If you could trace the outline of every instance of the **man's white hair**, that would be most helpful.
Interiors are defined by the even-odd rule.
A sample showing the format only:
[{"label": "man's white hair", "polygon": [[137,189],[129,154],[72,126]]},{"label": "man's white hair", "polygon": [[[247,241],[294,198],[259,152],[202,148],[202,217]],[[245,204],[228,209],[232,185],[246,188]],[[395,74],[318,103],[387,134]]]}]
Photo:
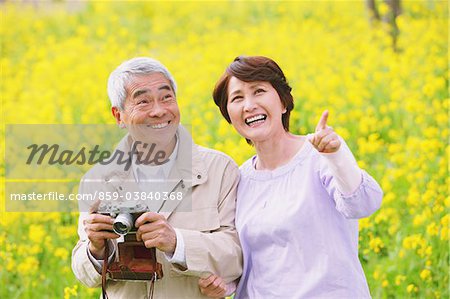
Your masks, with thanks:
[{"label": "man's white hair", "polygon": [[155,73],[161,73],[168,79],[174,92],[176,93],[177,88],[175,80],[166,67],[160,62],[154,59],[147,57],[138,57],[131,59],[124,62],[115,69],[110,75],[108,80],[107,91],[112,107],[116,107],[123,111],[126,97],[126,93],[125,86],[134,75],[145,75]]}]

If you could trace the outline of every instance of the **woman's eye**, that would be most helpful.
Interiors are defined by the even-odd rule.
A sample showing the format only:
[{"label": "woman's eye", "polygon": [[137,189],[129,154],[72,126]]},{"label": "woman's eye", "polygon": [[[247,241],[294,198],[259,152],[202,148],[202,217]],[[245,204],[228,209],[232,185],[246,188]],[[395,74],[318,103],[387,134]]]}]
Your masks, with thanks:
[{"label": "woman's eye", "polygon": [[236,96],[232,98],[231,101],[232,102],[238,101],[242,99],[244,97],[240,96]]},{"label": "woman's eye", "polygon": [[262,93],[266,91],[265,90],[260,88],[256,90],[255,93],[256,94]]},{"label": "woman's eye", "polygon": [[146,100],[140,100],[139,102],[138,100],[138,105],[146,104],[149,102]]}]

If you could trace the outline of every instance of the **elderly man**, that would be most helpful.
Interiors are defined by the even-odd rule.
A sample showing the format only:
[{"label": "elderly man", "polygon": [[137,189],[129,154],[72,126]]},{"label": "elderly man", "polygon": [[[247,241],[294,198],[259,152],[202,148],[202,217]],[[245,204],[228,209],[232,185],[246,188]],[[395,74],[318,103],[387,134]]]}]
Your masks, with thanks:
[{"label": "elderly man", "polygon": [[[156,248],[156,260],[162,264],[163,277],[154,283],[144,280],[113,280],[103,274],[104,296],[111,298],[149,298],[151,293],[156,298],[203,298],[197,283],[200,276],[206,278],[212,273],[222,276],[225,282],[230,282],[241,276],[242,266],[241,251],[234,223],[236,192],[239,174],[237,165],[228,157],[222,153],[193,144],[191,136],[180,124],[180,114],[176,98],[176,83],[166,67],[154,59],[142,57],[126,61],[110,74],[108,85],[108,94],[112,104],[112,113],[120,127],[127,128],[128,133],[118,145],[116,151],[129,154],[130,167],[124,167],[123,163],[96,164],[83,178],[78,192],[96,194],[121,191],[128,192],[138,190],[148,194],[157,190],[167,190],[181,198],[163,198],[168,192],[153,194],[162,200],[146,202],[150,211],[139,216],[134,224],[137,229],[136,238],[148,248]],[[97,213],[98,204],[90,206],[90,212],[81,210],[78,231],[80,239],[72,252],[72,269],[78,279],[89,287],[99,287],[102,283],[103,260],[109,264],[118,260],[119,235],[113,232],[113,218],[108,215]],[[153,155],[153,159],[139,159]]]}]

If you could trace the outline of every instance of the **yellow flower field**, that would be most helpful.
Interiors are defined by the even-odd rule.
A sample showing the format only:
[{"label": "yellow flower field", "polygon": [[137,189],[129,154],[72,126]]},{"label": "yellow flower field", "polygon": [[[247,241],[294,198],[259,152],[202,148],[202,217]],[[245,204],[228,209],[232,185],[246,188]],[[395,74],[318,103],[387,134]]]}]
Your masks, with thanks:
[{"label": "yellow flower field", "polygon": [[[363,1],[237,2],[103,2],[1,3],[1,91],[3,124],[114,124],[105,88],[109,73],[124,60],[136,56],[152,56],[163,62],[171,71],[178,83],[178,97],[183,123],[192,125],[193,137],[197,143],[223,151],[232,156],[239,165],[255,153],[221,116],[211,97],[214,84],[229,63],[239,54],[270,56],[280,64],[293,88],[295,107],[291,119],[291,131],[300,135],[312,132],[323,110],[330,110],[329,122],[348,143],[360,165],[375,177],[385,192],[382,208],[369,218],[360,221],[360,256],[373,298],[449,298],[449,158],[448,1],[419,1],[402,1],[403,12],[397,20],[400,31],[397,52],[393,51],[385,23],[370,25]],[[77,240],[77,213],[5,213],[5,160],[1,160],[2,180],[0,202],[0,298],[93,298],[99,295],[99,289],[88,289],[76,280],[70,268],[70,253]],[[4,145],[5,125],[0,128]],[[5,146],[1,147],[1,156],[5,157]],[[388,9],[381,5],[380,13]]]}]

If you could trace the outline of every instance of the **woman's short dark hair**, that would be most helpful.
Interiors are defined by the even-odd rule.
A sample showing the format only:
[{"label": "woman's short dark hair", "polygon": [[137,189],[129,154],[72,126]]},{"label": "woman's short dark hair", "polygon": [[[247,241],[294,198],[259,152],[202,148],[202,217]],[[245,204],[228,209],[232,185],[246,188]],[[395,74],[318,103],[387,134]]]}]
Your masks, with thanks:
[{"label": "woman's short dark hair", "polygon": [[293,98],[291,91],[292,89],[289,85],[283,72],[276,62],[269,58],[261,56],[237,56],[234,60],[227,68],[225,72],[216,84],[213,93],[213,98],[215,103],[219,108],[225,119],[231,124],[231,121],[227,110],[228,96],[228,85],[231,77],[235,77],[240,80],[245,82],[262,81],[269,82],[277,92],[286,111],[282,116],[282,123],[285,130],[289,132],[289,123],[290,113],[294,107]]}]

